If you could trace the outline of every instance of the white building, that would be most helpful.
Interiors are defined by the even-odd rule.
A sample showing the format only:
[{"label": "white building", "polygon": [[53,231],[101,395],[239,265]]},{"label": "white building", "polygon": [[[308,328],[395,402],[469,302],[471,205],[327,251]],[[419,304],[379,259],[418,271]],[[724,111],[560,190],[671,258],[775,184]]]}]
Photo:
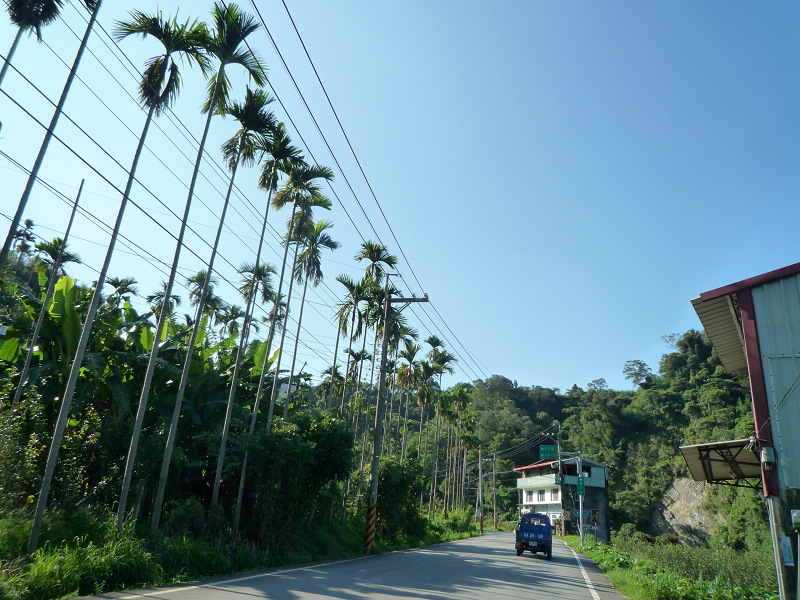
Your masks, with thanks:
[{"label": "white building", "polygon": [[[557,461],[546,461],[513,469],[521,475],[517,481],[520,514],[535,512],[548,515],[558,531],[563,524],[566,530],[575,529],[568,525],[579,521],[579,498],[577,492],[577,459],[570,458],[562,461],[563,472],[559,475]],[[585,488],[584,501],[584,524],[596,531],[598,541],[607,542],[609,537],[608,504],[608,465],[583,457],[582,468]]]}]

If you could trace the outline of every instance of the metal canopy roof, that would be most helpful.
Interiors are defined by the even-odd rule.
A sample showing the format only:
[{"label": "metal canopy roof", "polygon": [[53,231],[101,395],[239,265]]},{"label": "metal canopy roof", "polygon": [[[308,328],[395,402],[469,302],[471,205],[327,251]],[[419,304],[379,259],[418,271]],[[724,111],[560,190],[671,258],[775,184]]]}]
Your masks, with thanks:
[{"label": "metal canopy roof", "polygon": [[738,306],[738,298],[735,294],[731,294],[703,301],[700,297],[691,300],[692,304],[701,322],[725,369],[745,378],[748,374],[740,316]]},{"label": "metal canopy roof", "polygon": [[[761,469],[757,447],[753,439],[745,439],[686,446],[681,446],[680,450],[689,469],[693,480],[719,484],[748,486],[753,487],[760,485]],[[749,482],[745,480],[758,478],[758,482]]]},{"label": "metal canopy roof", "polygon": [[778,269],[703,293],[691,301],[705,331],[717,352],[725,369],[744,377],[748,375],[747,363],[745,354],[738,294],[743,290],[755,288],[780,279],[800,274],[800,262]]}]

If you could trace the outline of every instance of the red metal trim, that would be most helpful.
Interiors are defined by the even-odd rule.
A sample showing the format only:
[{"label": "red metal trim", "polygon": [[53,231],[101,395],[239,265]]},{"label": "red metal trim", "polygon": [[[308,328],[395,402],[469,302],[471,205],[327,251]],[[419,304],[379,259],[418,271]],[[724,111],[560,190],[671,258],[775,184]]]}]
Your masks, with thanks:
[{"label": "red metal trim", "polygon": [[549,461],[545,462],[542,462],[530,465],[519,467],[512,469],[515,471],[519,471],[537,468],[541,467],[545,467],[552,464],[557,461]]},{"label": "red metal trim", "polygon": [[[741,311],[743,333],[745,341],[745,348],[755,425],[758,438],[765,440],[771,445],[773,440],[771,428],[769,421],[770,417],[765,379],[763,371],[754,304],[751,290],[747,288],[739,291],[739,300]],[[763,490],[765,498],[778,493],[776,469],[765,470],[762,462],[761,466]]]},{"label": "red metal trim", "polygon": [[739,292],[743,290],[759,286],[776,280],[795,275],[800,274],[800,262],[753,277],[700,294],[700,300],[706,301],[733,293]]}]

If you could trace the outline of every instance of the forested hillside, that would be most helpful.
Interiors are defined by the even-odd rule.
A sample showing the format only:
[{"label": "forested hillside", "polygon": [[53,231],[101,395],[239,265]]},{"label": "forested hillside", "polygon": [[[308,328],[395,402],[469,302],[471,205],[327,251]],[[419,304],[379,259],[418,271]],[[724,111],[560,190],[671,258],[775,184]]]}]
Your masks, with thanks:
[{"label": "forested hillside", "polygon": [[[562,442],[566,450],[581,450],[585,455],[610,465],[609,479],[612,528],[633,527],[642,532],[652,532],[651,511],[675,477],[688,474],[678,449],[681,445],[746,438],[753,434],[753,422],[747,381],[725,371],[712,347],[702,333],[692,330],[666,340],[670,346],[654,372],[640,361],[630,360],[623,369],[636,391],[619,391],[608,389],[603,380],[592,381],[583,388],[576,385],[566,392],[533,386],[527,388],[498,375],[467,386],[473,398],[471,406],[475,414],[475,433],[488,454],[514,446],[548,428],[557,419],[562,425]],[[725,525],[717,531],[715,539],[731,547],[743,548],[768,542],[766,515],[756,493],[749,489],[713,488],[709,488],[708,508],[727,517]],[[507,490],[500,493],[505,516],[510,519],[516,508],[513,467],[538,461],[538,449],[534,447],[512,459],[497,462]]]}]

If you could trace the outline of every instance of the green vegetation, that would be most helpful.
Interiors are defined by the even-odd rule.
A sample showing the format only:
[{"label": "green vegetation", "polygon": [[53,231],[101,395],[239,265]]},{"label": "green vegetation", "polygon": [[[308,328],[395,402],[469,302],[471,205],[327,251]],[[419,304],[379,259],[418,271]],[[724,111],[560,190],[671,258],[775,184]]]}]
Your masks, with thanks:
[{"label": "green vegetation", "polygon": [[635,536],[616,536],[610,545],[586,543],[581,550],[578,536],[568,536],[563,538],[574,550],[579,550],[596,562],[606,573],[616,589],[632,600],[764,600],[776,598],[775,574],[771,562],[771,553],[765,556],[746,555],[726,548],[694,548],[668,543],[653,543]]},{"label": "green vegetation", "polygon": [[[127,588],[166,584],[240,572],[315,561],[345,558],[360,555],[363,551],[363,522],[353,521],[344,526],[334,522],[325,527],[311,527],[280,555],[270,554],[256,545],[240,539],[218,537],[211,541],[188,535],[159,536],[151,539],[136,537],[128,528],[119,533],[110,514],[104,521],[92,520],[87,514],[59,515],[61,524],[74,521],[82,525],[75,530],[91,529],[91,533],[86,533],[55,545],[48,541],[30,557],[19,556],[19,551],[27,541],[11,534],[15,528],[24,530],[29,523],[24,519],[7,515],[0,524],[0,554],[0,598],[32,600],[94,594]],[[422,534],[402,542],[379,539],[377,546],[379,552],[453,540],[476,534],[469,514],[451,515],[448,521],[436,520],[424,526]],[[8,561],[9,556],[19,557]]]},{"label": "green vegetation", "polygon": [[[355,258],[364,269],[359,281],[340,274],[332,358],[321,385],[313,385],[284,338],[292,316],[299,341],[308,283],[315,287],[323,278],[321,256],[337,248],[331,222],[317,219],[312,211],[331,208],[322,184],[334,176],[328,167],[308,164],[268,105],[272,100],[263,90],[247,89],[244,102],[236,102],[225,69],[245,68],[255,86],[265,83],[264,66],[243,42],[260,24],[234,4],[216,2],[208,25],[132,10],[129,21],[116,23],[115,36],[124,44],[149,35],[163,46],[142,72],[138,97],[148,109],[146,124],[179,98],[182,59],[209,76],[205,131],[215,115],[230,114],[241,129],[222,147],[231,189],[238,167],[257,167],[264,202],[263,231],[270,211],[290,212],[279,266],[262,262],[263,232],[253,260],[239,267],[238,296],[224,298],[215,291],[214,249],[206,267],[186,278],[188,303],[174,292],[182,245],[178,242],[166,282],[146,296],[144,312],[133,309],[139,292],[135,276],[113,277],[107,274],[119,228],[115,226],[98,283],[79,282],[66,273],[81,258],[69,251],[66,239],[39,240],[32,219],[12,228],[0,258],[0,412],[0,593],[10,597],[47,598],[361,554],[373,442],[380,340],[388,339],[387,398],[380,466],[376,550],[403,548],[472,535],[479,445],[485,458],[514,447],[496,462],[497,493],[486,497],[485,508],[498,504],[497,521],[515,521],[518,512],[514,468],[539,460],[537,448],[524,443],[559,421],[564,447],[608,464],[612,528],[623,532],[609,557],[625,549],[639,574],[714,598],[723,583],[705,581],[713,569],[731,575],[724,585],[771,590],[771,574],[741,567],[767,559],[769,546],[764,509],[751,490],[713,490],[706,505],[726,518],[699,550],[650,543],[652,509],[684,467],[677,453],[681,444],[748,437],[753,429],[747,382],[725,371],[702,332],[675,335],[656,372],[636,359],[621,367],[636,390],[612,391],[601,378],[566,391],[518,384],[498,375],[442,390],[442,374],[454,372],[457,360],[436,335],[421,337],[385,296],[403,294],[384,277],[398,262],[383,244],[365,240]],[[58,10],[39,21],[22,20],[36,29],[59,17]],[[193,176],[182,225],[186,225],[195,182]],[[34,10],[37,3],[17,2],[13,7]],[[256,323],[256,305],[268,316]]]}]

